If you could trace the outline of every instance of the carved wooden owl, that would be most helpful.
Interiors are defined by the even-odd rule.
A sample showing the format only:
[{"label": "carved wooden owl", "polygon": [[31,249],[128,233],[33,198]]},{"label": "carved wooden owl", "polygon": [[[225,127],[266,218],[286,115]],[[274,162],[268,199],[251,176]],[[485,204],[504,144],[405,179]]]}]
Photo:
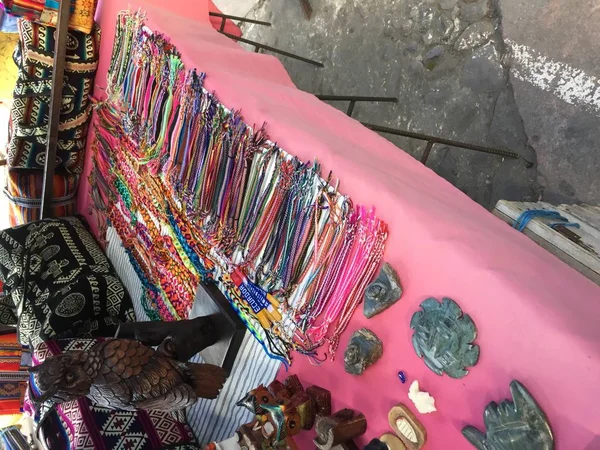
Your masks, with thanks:
[{"label": "carved wooden owl", "polygon": [[198,397],[211,399],[216,398],[226,379],[225,371],[219,367],[207,364],[181,363],[172,358],[164,351],[157,351],[134,340],[120,339],[111,339],[97,344],[92,349],[85,351],[71,351],[48,358],[40,365],[31,369],[41,395],[35,401],[39,403],[50,399],[59,403],[86,396],[96,404],[114,409],[132,410],[139,409],[167,411],[178,411],[194,404]]}]

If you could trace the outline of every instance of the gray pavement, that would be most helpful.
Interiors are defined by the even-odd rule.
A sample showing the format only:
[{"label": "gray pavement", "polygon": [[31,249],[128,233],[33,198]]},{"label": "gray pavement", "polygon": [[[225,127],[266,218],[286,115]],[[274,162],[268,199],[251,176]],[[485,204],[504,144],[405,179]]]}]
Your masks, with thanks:
[{"label": "gray pavement", "polygon": [[[427,165],[485,207],[490,208],[500,199],[528,201],[542,199],[552,202],[600,204],[600,125],[600,53],[594,48],[600,37],[600,7],[592,0],[312,0],[313,19],[306,20],[297,0],[217,0],[217,4],[224,12],[270,21],[274,26],[243,25],[244,37],[324,62],[325,68],[321,69],[284,57],[280,58],[297,86],[311,93],[398,96],[398,104],[357,104],[354,117],[359,120],[473,143],[506,148],[519,153],[523,158],[517,161],[455,148],[436,146]],[[384,135],[401,149],[419,159],[424,148],[424,142]],[[331,103],[343,110],[348,105]]]}]

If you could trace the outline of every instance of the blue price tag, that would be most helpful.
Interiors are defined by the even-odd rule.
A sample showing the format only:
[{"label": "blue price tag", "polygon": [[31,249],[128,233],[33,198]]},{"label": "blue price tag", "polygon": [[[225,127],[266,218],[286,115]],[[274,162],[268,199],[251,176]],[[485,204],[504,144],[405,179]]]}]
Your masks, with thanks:
[{"label": "blue price tag", "polygon": [[250,282],[245,279],[239,287],[240,291],[252,309],[255,314],[266,308],[270,305],[266,297],[266,293],[261,289],[257,286]]}]

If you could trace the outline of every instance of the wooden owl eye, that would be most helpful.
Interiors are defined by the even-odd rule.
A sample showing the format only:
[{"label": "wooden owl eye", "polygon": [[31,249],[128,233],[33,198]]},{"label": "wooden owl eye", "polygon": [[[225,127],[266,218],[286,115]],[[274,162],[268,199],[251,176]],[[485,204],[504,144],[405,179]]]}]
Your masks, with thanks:
[{"label": "wooden owl eye", "polygon": [[71,372],[68,372],[65,376],[65,380],[69,383],[73,382],[75,379],[75,374]]},{"label": "wooden owl eye", "polygon": [[268,403],[269,400],[267,396],[263,396],[262,399],[263,403],[266,403],[264,404]]},{"label": "wooden owl eye", "polygon": [[296,422],[293,420],[292,419],[289,423],[289,427],[290,429],[294,429],[296,425]]}]

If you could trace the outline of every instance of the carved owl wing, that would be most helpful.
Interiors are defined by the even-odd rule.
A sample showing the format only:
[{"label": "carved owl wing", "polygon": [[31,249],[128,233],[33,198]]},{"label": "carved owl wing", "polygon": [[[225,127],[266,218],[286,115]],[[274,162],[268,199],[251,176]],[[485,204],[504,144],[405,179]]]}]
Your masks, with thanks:
[{"label": "carved owl wing", "polygon": [[[186,377],[182,368],[177,362],[170,359],[137,341],[121,339],[114,339],[102,343],[95,349],[100,355],[101,364],[94,382],[94,387],[91,391],[94,400],[99,403],[125,409],[134,408],[154,410],[177,410],[193,404],[197,399],[193,389],[186,382]],[[96,395],[104,397],[103,401],[99,402]]]}]

